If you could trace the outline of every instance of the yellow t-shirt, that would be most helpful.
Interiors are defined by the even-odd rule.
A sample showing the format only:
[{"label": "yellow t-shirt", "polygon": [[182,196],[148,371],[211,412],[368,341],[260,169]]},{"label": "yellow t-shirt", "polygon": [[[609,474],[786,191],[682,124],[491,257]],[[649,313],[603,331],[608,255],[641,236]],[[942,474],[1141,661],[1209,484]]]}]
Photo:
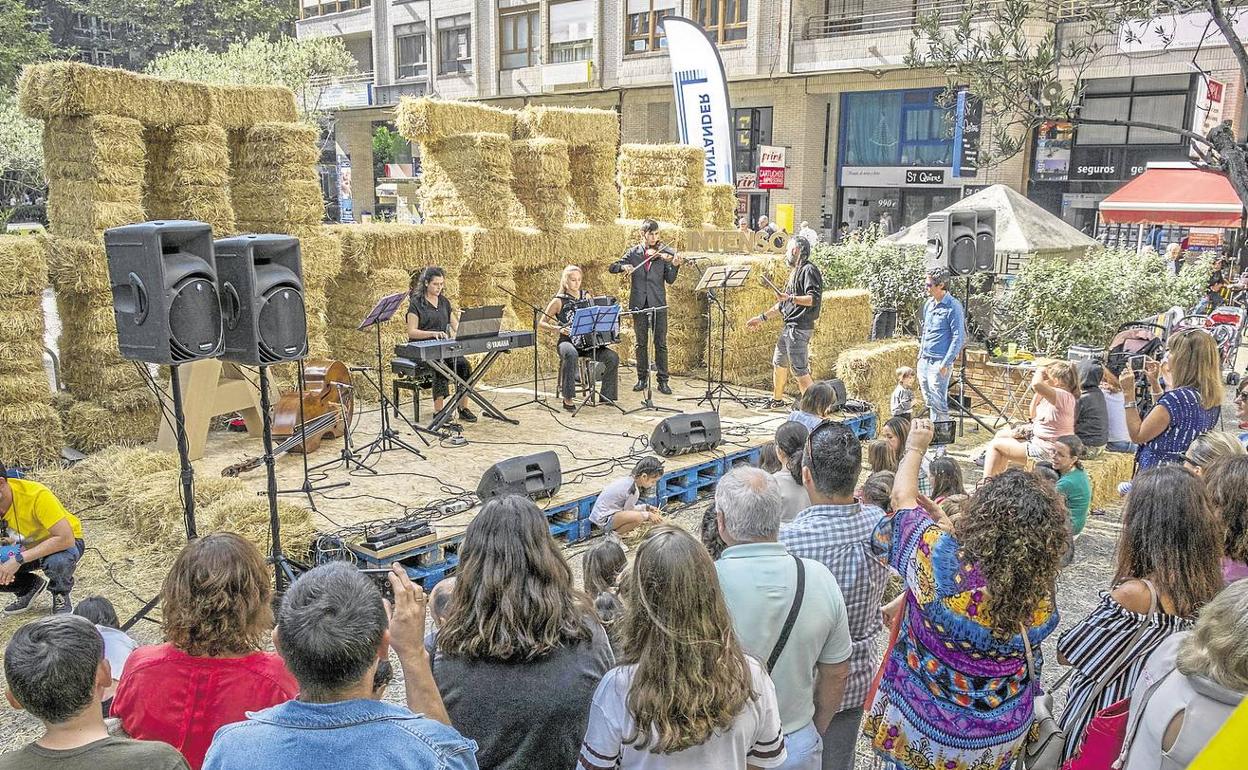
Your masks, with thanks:
[{"label": "yellow t-shirt", "polygon": [[4,526],[21,537],[24,543],[31,545],[41,542],[51,536],[50,527],[63,519],[68,519],[75,539],[82,539],[82,530],[80,520],[68,512],[52,492],[42,484],[22,479],[7,479],[13,495],[12,505],[4,514]]}]

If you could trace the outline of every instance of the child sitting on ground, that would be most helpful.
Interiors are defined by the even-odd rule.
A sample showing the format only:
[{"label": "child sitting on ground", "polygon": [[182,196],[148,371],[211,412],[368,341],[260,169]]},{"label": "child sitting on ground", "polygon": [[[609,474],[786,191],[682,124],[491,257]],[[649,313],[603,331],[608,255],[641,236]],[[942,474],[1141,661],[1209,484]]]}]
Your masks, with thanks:
[{"label": "child sitting on ground", "polygon": [[916,380],[916,372],[912,367],[906,366],[896,368],[896,380],[897,384],[892,393],[890,401],[890,416],[911,419],[912,415]]},{"label": "child sitting on ground", "polygon": [[643,457],[635,466],[630,476],[616,480],[607,485],[598,496],[591,511],[590,521],[611,535],[623,535],[644,523],[658,523],[662,521],[662,516],[658,509],[649,505],[638,505],[642,494],[656,487],[664,471],[664,464],[656,457]]},{"label": "child sitting on ground", "polygon": [[113,678],[112,682],[103,694],[102,707],[103,716],[107,719],[116,688],[130,654],[139,646],[138,642],[119,629],[120,622],[114,607],[107,598],[100,596],[90,596],[80,601],[72,613],[81,616],[93,623],[103,639],[105,647],[105,656],[109,661]]},{"label": "child sitting on ground", "polygon": [[826,381],[813,382],[803,394],[793,410],[788,416],[787,420],[799,422],[807,427],[812,432],[834,411],[836,395],[832,385]]},{"label": "child sitting on ground", "polygon": [[0,770],[22,770],[51,767],[90,767],[100,770],[139,768],[146,770],[187,770],[188,764],[178,751],[167,744],[109,736],[101,711],[101,698],[113,679],[102,638],[90,620],[76,615],[62,614],[42,618],[18,628],[4,651],[4,666],[9,704],[27,711],[43,723],[44,734],[34,742],[0,757]]}]

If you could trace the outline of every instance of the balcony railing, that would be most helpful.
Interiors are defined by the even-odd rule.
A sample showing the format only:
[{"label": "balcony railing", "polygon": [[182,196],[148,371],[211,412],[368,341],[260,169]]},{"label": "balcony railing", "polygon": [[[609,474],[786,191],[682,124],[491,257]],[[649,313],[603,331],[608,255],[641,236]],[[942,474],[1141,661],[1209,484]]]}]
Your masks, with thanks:
[{"label": "balcony railing", "polygon": [[303,0],[300,11],[300,19],[308,19],[353,10],[367,8],[371,6],[373,0]]},{"label": "balcony railing", "polygon": [[[840,11],[808,17],[801,29],[801,40],[815,40],[852,35],[911,30],[918,25],[919,20],[937,14],[942,24],[954,24],[960,19],[966,4],[957,0],[915,0],[909,3],[868,11],[863,10],[863,0],[842,0]],[[1073,6],[1087,3],[1082,0],[1047,0],[1035,4],[1037,18],[1053,19],[1056,14],[1058,2]],[[1003,4],[1001,0],[988,0],[976,3],[977,14],[984,15]]]}]

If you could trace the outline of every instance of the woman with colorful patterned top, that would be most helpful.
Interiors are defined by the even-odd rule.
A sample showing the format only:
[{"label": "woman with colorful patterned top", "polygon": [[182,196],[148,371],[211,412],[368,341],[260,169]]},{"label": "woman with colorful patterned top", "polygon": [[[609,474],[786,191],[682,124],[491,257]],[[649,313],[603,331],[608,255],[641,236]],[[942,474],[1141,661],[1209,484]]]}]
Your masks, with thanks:
[{"label": "woman with colorful patterned top", "polygon": [[874,550],[902,575],[907,589],[899,600],[903,617],[895,645],[885,660],[883,676],[862,728],[877,754],[892,767],[907,770],[1001,770],[1010,767],[1032,722],[1037,683],[1029,674],[1021,631],[1025,628],[1039,667],[1041,642],[1055,629],[1059,618],[1052,597],[1060,561],[1071,541],[1064,505],[1052,486],[1023,470],[1011,469],[986,481],[955,521],[918,507],[917,472],[932,435],[932,423],[920,419],[911,429],[892,497],[895,513],[882,520],[875,534]]},{"label": "woman with colorful patterned top", "polygon": [[[1139,445],[1137,460],[1139,469],[1147,469],[1163,463],[1181,463],[1188,447],[1196,437],[1212,429],[1219,421],[1223,392],[1220,361],[1217,343],[1213,337],[1202,329],[1186,329],[1171,336],[1166,357],[1162,364],[1151,361],[1145,362],[1145,374],[1156,401],[1154,407],[1141,417],[1134,397],[1124,403],[1126,422],[1131,441]],[[1129,368],[1123,370],[1119,380],[1122,391],[1130,397],[1135,393],[1135,373]],[[1164,370],[1167,390],[1163,393],[1159,383]]]}]

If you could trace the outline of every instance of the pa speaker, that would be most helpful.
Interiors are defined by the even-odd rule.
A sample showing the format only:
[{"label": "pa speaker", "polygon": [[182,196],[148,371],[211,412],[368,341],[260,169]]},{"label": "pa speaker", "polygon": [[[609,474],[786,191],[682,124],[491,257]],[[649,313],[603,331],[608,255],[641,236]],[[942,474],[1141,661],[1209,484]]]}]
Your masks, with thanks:
[{"label": "pa speaker", "polygon": [[655,429],[650,439],[651,447],[657,454],[666,457],[712,449],[718,446],[722,440],[720,421],[718,412],[710,411],[699,413],[674,415],[664,419]]},{"label": "pa speaker", "polygon": [[479,482],[476,492],[482,503],[493,498],[510,494],[519,494],[533,499],[554,497],[562,484],[560,460],[554,450],[541,453],[513,458],[496,463],[483,474]]},{"label": "pa speaker", "polygon": [[303,358],[307,351],[307,324],[302,281],[300,241],[290,235],[247,235],[217,240],[215,244],[218,290],[221,298],[224,333],[224,359],[247,365],[267,365]]},{"label": "pa speaker", "polygon": [[216,285],[216,274],[211,227],[206,223],[190,221],[152,221],[105,230],[105,245],[120,353],[126,359],[166,365],[174,365],[221,355],[223,340],[221,312]]},{"label": "pa speaker", "polygon": [[935,212],[927,216],[928,238],[926,261],[928,268],[945,268],[955,275],[968,275],[976,271],[976,213],[972,210],[955,211]]},{"label": "pa speaker", "polygon": [[995,271],[995,255],[996,211],[992,209],[976,209],[975,268],[977,272],[991,273]]}]

